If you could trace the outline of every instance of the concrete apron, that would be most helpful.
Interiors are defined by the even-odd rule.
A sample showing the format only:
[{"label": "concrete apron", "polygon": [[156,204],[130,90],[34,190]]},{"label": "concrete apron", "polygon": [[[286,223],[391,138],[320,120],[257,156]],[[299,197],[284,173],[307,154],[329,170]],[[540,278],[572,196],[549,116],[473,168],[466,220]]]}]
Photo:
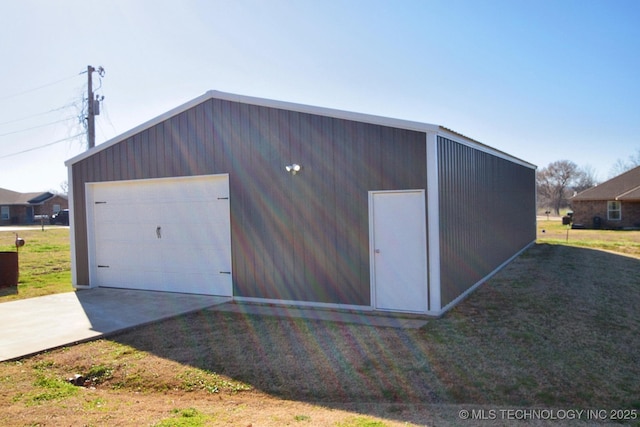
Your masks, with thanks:
[{"label": "concrete apron", "polygon": [[98,338],[157,321],[205,309],[254,315],[296,318],[357,324],[378,327],[407,328],[420,328],[429,321],[421,317],[406,317],[374,313],[345,311],[245,303],[231,303],[231,297],[226,297],[108,288],[91,289],[0,303],[0,361],[12,360],[41,352]]},{"label": "concrete apron", "polygon": [[16,359],[39,352],[101,337],[131,328],[168,318],[200,310],[230,301],[229,297],[210,296],[108,288],[96,288],[2,303],[0,305],[0,361]]},{"label": "concrete apron", "polygon": [[410,329],[417,329],[423,327],[429,321],[422,316],[409,316],[400,314],[396,315],[387,313],[386,314],[365,312],[334,310],[310,307],[298,307],[258,304],[259,303],[228,303],[211,307],[209,310],[266,316],[290,318],[301,318],[311,320],[329,321],[343,323],[357,324],[375,327],[384,327]]}]

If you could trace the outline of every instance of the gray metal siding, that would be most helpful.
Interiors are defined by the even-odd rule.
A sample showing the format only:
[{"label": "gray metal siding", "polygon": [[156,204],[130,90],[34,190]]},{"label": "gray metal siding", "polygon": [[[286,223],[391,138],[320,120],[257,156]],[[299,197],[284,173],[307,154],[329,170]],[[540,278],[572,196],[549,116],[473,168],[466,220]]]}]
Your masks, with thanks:
[{"label": "gray metal siding", "polygon": [[[229,173],[230,191],[234,296],[360,305],[370,305],[370,283],[368,241],[368,191],[426,188],[425,133],[216,99],[211,99],[73,164],[74,208],[77,216],[76,236],[78,284],[88,283],[84,182],[89,182],[209,174]],[[286,173],[284,166],[294,162],[301,164],[303,169],[296,177]],[[206,215],[205,211],[193,215]]]},{"label": "gray metal siding", "polygon": [[443,307],[485,277],[520,250],[535,240],[535,170],[442,137],[438,137],[438,157],[441,279],[441,298]]}]

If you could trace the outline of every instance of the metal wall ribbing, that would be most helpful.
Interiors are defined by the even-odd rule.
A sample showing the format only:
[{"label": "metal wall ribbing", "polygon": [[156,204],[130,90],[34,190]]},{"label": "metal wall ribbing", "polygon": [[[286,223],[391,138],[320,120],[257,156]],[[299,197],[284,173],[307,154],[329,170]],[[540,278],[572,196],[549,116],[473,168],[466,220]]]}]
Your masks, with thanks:
[{"label": "metal wall ribbing", "polygon": [[[219,99],[210,99],[142,130],[72,165],[77,279],[78,284],[88,284],[87,237],[84,184],[90,182],[229,173],[234,287],[234,296],[358,305],[370,305],[370,279],[368,241],[368,191],[426,188],[425,133]],[[296,177],[285,173],[284,166],[293,162],[301,164],[303,169]]]},{"label": "metal wall ribbing", "polygon": [[535,240],[535,170],[484,151],[438,136],[438,159],[441,283],[441,297],[443,308],[522,249]]}]

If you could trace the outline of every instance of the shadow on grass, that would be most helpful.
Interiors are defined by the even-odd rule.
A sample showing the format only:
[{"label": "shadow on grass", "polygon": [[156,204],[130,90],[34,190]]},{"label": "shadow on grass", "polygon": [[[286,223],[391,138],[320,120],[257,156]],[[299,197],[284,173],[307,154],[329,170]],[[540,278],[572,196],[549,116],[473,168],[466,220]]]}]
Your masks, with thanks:
[{"label": "shadow on grass", "polygon": [[301,319],[288,319],[205,310],[156,324],[111,338],[118,342],[171,360],[230,377],[276,397],[365,413],[369,415],[419,423],[421,419],[407,419],[402,412],[409,412],[414,404],[442,403],[443,390],[431,366],[426,343],[417,331]]},{"label": "shadow on grass", "polygon": [[0,297],[11,295],[17,295],[18,293],[18,287],[16,286],[1,286],[0,289]]},{"label": "shadow on grass", "polygon": [[[640,373],[640,310],[640,259],[602,251],[559,245],[537,244],[482,286],[472,296],[432,327],[443,337],[442,344],[435,351],[435,360],[450,362],[440,377],[447,376],[447,388],[453,400],[525,406],[538,405],[561,407],[576,406],[583,407],[640,408],[640,384],[634,380]],[[460,344],[451,345],[457,339]]]},{"label": "shadow on grass", "polygon": [[224,375],[280,398],[354,411],[393,420],[424,423],[411,409],[416,405],[447,404],[571,408],[640,408],[640,309],[640,260],[600,251],[558,245],[538,244],[528,250],[441,319],[431,320],[422,330],[404,330],[298,319],[282,319],[205,310],[147,326],[115,336],[110,339],[163,358]]}]

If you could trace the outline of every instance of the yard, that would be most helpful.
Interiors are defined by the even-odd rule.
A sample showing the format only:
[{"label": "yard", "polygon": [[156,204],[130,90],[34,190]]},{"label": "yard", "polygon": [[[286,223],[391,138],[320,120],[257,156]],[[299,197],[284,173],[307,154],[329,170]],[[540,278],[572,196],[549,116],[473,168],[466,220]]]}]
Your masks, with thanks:
[{"label": "yard", "polygon": [[[539,241],[445,316],[432,320],[420,330],[406,330],[294,319],[267,318],[204,310],[113,336],[0,365],[0,425],[238,425],[269,426],[292,425],[371,426],[414,425],[516,425],[533,408],[545,410],[537,415],[555,420],[524,419],[520,425],[562,425],[609,420],[618,415],[626,424],[640,426],[640,232],[569,230],[558,221],[539,220]],[[0,301],[70,290],[68,271],[68,229],[19,233],[28,243],[21,251],[21,283],[15,292],[0,297]],[[63,380],[79,373],[90,379],[86,387],[71,386]],[[0,250],[11,249],[12,237],[0,230]]]},{"label": "yard", "polygon": [[[28,298],[56,293],[72,291],[71,282],[69,229],[62,227],[47,227],[44,232],[40,229],[25,229],[17,232],[20,238],[24,239],[26,243],[19,251],[19,265],[20,269],[18,290],[9,288],[0,288],[0,301],[4,302],[21,298]],[[0,251],[16,251],[14,243],[17,235],[12,231],[4,231],[0,226]]]}]

